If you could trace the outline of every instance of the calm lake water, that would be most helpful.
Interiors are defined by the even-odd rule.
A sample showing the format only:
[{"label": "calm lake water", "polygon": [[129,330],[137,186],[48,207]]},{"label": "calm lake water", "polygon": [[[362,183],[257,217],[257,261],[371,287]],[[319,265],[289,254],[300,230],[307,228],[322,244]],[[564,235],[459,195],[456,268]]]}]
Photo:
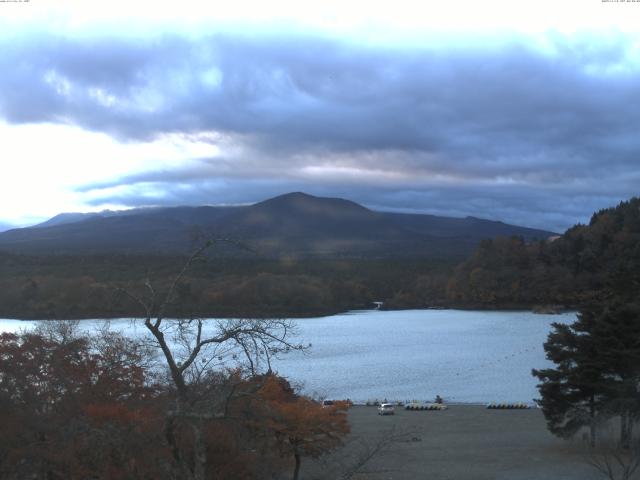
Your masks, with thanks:
[{"label": "calm lake water", "polygon": [[[465,311],[449,310],[406,310],[402,311],[360,311],[326,317],[297,320],[299,342],[313,344],[309,352],[291,354],[274,362],[274,370],[302,387],[306,393],[328,398],[349,398],[355,401],[379,400],[432,400],[437,393],[451,402],[530,402],[538,396],[535,378],[531,376],[531,368],[543,368],[551,364],[545,358],[542,346],[553,322],[572,323],[576,314],[540,315],[524,312]],[[31,328],[37,323],[0,319],[0,331],[16,331],[22,328]],[[146,334],[142,328],[137,328],[128,320],[111,321],[112,326],[132,334]],[[86,320],[86,327],[94,326],[98,321]]]}]

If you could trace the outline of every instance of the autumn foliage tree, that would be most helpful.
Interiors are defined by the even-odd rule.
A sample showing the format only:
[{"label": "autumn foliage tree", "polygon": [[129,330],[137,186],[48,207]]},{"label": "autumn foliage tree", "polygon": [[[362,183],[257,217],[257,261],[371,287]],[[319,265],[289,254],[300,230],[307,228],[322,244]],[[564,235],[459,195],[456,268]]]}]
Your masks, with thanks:
[{"label": "autumn foliage tree", "polygon": [[0,435],[0,477],[5,478],[45,478],[49,480],[86,478],[89,473],[104,472],[102,478],[152,478],[155,465],[149,464],[136,446],[148,443],[158,434],[154,419],[157,415],[157,392],[145,382],[145,371],[135,364],[136,352],[132,344],[124,340],[118,345],[119,359],[95,353],[88,338],[76,338],[63,342],[36,334],[0,334],[0,422],[3,426]]},{"label": "autumn foliage tree", "polygon": [[337,402],[329,406],[323,406],[311,399],[296,395],[286,380],[272,375],[267,377],[259,393],[260,398],[264,401],[262,407],[264,413],[262,417],[266,428],[272,431],[277,441],[278,448],[282,455],[292,457],[294,461],[294,468],[293,479],[298,480],[302,456],[317,458],[332,451],[341,446],[344,438],[350,431],[346,413],[349,406],[346,402]]},{"label": "autumn foliage tree", "polygon": [[[204,373],[196,383],[190,383],[188,396],[184,397],[183,414],[175,415],[176,391],[171,383],[153,383],[136,344],[112,332],[102,332],[91,339],[86,337],[58,338],[36,333],[0,334],[0,479],[9,480],[28,478],[40,480],[79,479],[140,480],[186,478],[197,468],[196,462],[202,461],[201,470],[206,479],[245,479],[278,477],[289,470],[297,478],[302,456],[317,457],[338,448],[349,431],[344,404],[325,409],[316,402],[296,394],[287,381],[273,374],[253,375],[237,370]],[[205,449],[205,457],[198,459],[199,449]],[[194,423],[201,438],[194,437]],[[171,428],[167,431],[167,418],[171,419]]]}]

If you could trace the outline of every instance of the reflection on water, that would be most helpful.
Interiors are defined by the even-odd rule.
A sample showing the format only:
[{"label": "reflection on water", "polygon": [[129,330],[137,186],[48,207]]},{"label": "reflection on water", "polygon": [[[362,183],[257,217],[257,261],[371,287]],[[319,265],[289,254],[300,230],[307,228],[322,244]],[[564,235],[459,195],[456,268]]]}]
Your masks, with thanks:
[{"label": "reflection on water", "polygon": [[[351,398],[354,402],[385,398],[397,400],[430,400],[438,394],[454,402],[530,401],[537,396],[536,379],[531,376],[531,368],[542,368],[548,365],[542,346],[553,322],[569,323],[575,320],[575,314],[551,315],[538,315],[526,312],[463,311],[452,310],[411,310],[407,311],[364,311],[319,318],[297,320],[299,342],[313,344],[309,352],[289,354],[275,362],[274,369],[294,382],[302,385],[304,392],[330,398]],[[144,328],[127,320],[111,321],[113,327],[133,335],[146,335]],[[0,331],[13,331],[34,326],[35,322],[22,322],[15,320],[0,320]],[[82,327],[91,328],[102,322],[84,321]]]}]

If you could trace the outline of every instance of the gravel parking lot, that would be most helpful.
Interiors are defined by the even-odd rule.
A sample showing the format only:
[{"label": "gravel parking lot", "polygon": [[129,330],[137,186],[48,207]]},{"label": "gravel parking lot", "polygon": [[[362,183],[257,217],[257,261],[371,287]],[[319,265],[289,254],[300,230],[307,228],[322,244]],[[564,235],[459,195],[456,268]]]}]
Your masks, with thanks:
[{"label": "gravel parking lot", "polygon": [[537,480],[541,479],[586,480],[606,478],[586,462],[585,451],[580,440],[564,441],[548,433],[542,413],[539,409],[519,410],[490,410],[480,406],[454,406],[444,411],[408,411],[397,407],[395,415],[379,416],[375,407],[355,406],[348,413],[353,430],[345,449],[320,461],[303,461],[302,479],[327,478],[338,479],[361,463],[369,454],[372,458],[350,478],[378,480],[408,480],[419,479],[442,480]]}]

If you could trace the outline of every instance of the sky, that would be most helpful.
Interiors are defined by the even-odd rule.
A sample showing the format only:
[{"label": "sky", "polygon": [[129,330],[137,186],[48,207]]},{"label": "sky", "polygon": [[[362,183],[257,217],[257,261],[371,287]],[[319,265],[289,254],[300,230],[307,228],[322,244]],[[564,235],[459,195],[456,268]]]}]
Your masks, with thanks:
[{"label": "sky", "polygon": [[577,0],[573,1],[340,2],[331,0],[316,3],[296,1],[172,2],[1,0],[0,5],[0,229],[33,224],[62,212],[81,212],[149,206],[249,204],[292,191],[350,199],[374,209],[454,216],[473,216],[561,232],[576,223],[587,223],[593,212],[640,194],[640,1]]}]

